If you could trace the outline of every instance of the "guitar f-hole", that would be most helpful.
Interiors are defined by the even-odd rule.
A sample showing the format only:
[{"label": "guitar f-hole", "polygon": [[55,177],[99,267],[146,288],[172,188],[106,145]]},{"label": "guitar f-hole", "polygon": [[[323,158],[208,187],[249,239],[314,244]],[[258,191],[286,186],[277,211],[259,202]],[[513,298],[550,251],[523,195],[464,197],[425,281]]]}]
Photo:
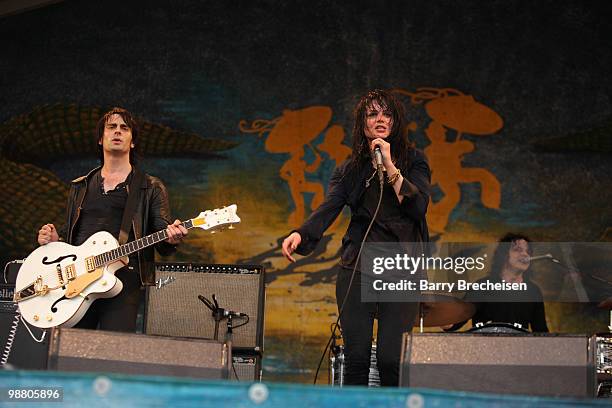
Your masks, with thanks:
[{"label": "guitar f-hole", "polygon": [[73,262],[76,262],[77,258],[77,256],[73,254],[70,255],[62,256],[61,256],[53,260],[49,261],[47,256],[43,257],[41,261],[44,265],[50,265],[61,262],[63,260],[71,257]]},{"label": "guitar f-hole", "polygon": [[56,308],[57,303],[58,303],[63,300],[67,300],[69,299],[64,296],[62,296],[62,297],[55,301],[51,306],[50,310],[54,313],[58,312],[57,311],[57,306]]}]

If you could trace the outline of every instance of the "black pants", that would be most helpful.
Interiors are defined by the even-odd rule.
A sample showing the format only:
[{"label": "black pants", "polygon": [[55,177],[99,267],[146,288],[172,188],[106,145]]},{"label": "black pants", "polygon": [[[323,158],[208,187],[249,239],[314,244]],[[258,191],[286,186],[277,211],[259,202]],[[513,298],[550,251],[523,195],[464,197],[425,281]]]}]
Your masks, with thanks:
[{"label": "black pants", "polygon": [[[358,271],[352,285],[341,319],[345,350],[345,360],[346,364],[345,385],[367,385],[369,371],[374,317],[378,319],[377,352],[377,364],[382,386],[398,386],[400,364],[402,336],[404,332],[411,332],[418,313],[418,303],[402,302],[361,302],[361,279]],[[339,270],[336,287],[336,297],[339,310],[347,291],[352,271],[338,266]]]},{"label": "black pants", "polygon": [[128,332],[136,332],[136,320],[139,306],[142,294],[140,280],[137,271],[123,267],[114,274],[123,282],[123,289],[118,295],[112,298],[107,298],[95,300],[79,323],[74,328],[91,329],[97,329],[109,331]]}]

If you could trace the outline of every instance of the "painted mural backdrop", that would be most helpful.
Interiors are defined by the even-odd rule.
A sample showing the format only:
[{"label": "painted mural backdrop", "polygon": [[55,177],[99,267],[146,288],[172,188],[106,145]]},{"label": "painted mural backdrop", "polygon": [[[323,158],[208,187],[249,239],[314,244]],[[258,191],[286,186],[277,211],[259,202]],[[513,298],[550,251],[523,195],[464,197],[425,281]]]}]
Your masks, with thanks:
[{"label": "painted mural backdrop", "polygon": [[[332,170],[350,155],[352,120],[351,111],[361,95],[373,87],[390,88],[407,105],[408,137],[427,154],[432,171],[432,196],[427,218],[434,241],[494,241],[508,231],[522,232],[539,241],[595,241],[611,239],[612,80],[608,74],[612,52],[605,38],[612,38],[605,11],[576,2],[542,2],[527,9],[522,3],[496,1],[453,5],[386,1],[364,4],[320,1],[300,3],[271,2],[222,4],[183,0],[169,4],[163,1],[95,4],[68,1],[0,20],[0,39],[4,52],[0,64],[0,191],[1,254],[4,261],[23,257],[34,248],[37,228],[45,222],[61,223],[68,182],[96,165],[92,131],[101,113],[115,105],[126,107],[141,117],[143,168],[164,180],[170,190],[173,215],[185,219],[204,209],[237,203],[242,223],[234,230],[219,234],[191,233],[172,260],[211,263],[255,263],[267,266],[267,287],[265,375],[270,379],[309,382],[336,313],[332,267],[337,263],[340,240],[348,224],[349,212],[343,213],[330,228],[313,254],[290,265],[280,254],[281,240],[322,202]],[[546,304],[550,329],[567,332],[606,331],[607,314],[593,305]]]}]

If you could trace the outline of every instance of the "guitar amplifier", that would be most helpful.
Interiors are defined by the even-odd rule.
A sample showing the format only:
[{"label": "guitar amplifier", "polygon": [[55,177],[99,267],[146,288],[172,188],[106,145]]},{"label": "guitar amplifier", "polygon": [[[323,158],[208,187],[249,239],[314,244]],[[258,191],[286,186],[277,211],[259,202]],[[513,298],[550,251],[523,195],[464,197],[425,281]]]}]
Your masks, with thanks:
[{"label": "guitar amplifier", "polygon": [[49,354],[49,370],[87,372],[107,372],[140,375],[154,375],[214,379],[222,379],[227,375],[226,352],[224,345],[219,342],[197,339],[176,338],[128,333],[94,330],[57,328],[53,330]]},{"label": "guitar amplifier", "polygon": [[[212,301],[213,293],[220,308],[244,314],[249,317],[233,317],[233,347],[238,351],[263,352],[264,311],[265,298],[264,283],[264,267],[257,265],[236,265],[173,263],[157,263],[155,272],[156,286],[147,288],[147,295],[145,317],[145,334],[213,339],[215,332],[215,321],[210,310],[197,296],[203,296]],[[224,341],[227,330],[227,318],[218,322],[218,341]]]},{"label": "guitar amplifier", "polygon": [[33,327],[28,327],[21,320],[17,305],[13,301],[14,289],[14,285],[0,285],[0,366],[9,365],[15,368],[22,369],[46,369],[47,365],[47,356],[49,344],[48,331]]},{"label": "guitar amplifier", "polygon": [[534,334],[517,335],[501,334],[440,333],[425,333],[419,334],[405,333],[403,339],[400,375],[400,385],[407,387],[424,387],[460,391],[541,396],[591,398],[595,396],[596,387],[595,366],[595,340],[586,336],[574,335]]}]

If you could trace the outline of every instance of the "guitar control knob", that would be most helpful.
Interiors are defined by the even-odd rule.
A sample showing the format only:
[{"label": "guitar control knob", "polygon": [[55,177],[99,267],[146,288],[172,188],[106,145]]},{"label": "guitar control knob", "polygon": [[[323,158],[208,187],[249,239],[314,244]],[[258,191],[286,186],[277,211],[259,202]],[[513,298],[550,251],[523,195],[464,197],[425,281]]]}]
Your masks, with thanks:
[{"label": "guitar control knob", "polygon": [[105,280],[101,281],[101,283],[104,287],[105,286],[107,285],[107,282],[108,281]]},{"label": "guitar control knob", "polygon": [[34,321],[39,321],[40,317],[38,315],[34,315],[33,318]]},{"label": "guitar control knob", "polygon": [[46,316],[46,320],[48,321],[52,321],[53,317],[52,319],[52,314],[51,316],[50,314]]}]

